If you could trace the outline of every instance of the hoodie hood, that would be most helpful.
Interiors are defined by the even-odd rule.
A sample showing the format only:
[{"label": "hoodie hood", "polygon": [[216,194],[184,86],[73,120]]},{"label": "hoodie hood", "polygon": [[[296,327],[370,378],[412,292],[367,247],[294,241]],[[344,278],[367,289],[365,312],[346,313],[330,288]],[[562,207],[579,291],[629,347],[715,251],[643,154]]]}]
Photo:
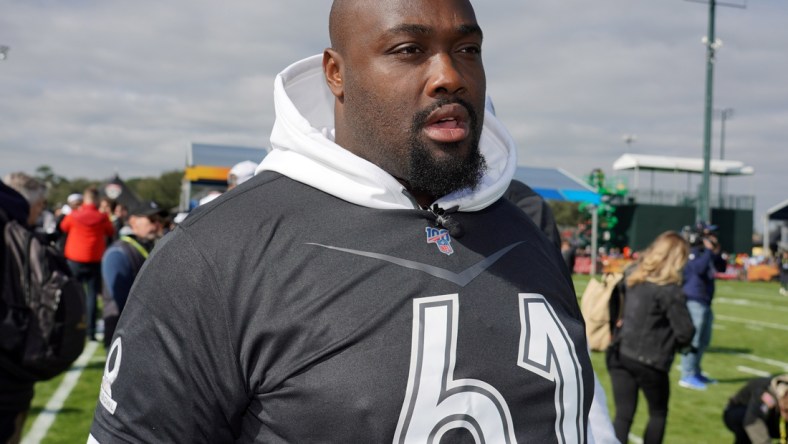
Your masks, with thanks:
[{"label": "hoodie hood", "polygon": [[[334,97],[326,83],[322,67],[322,55],[316,55],[295,63],[284,70],[275,79],[274,99],[276,118],[271,136],[272,149],[257,168],[257,172],[274,171],[354,204],[377,209],[413,209],[419,207],[403,186],[392,176],[376,165],[356,155],[334,143]],[[492,204],[503,195],[513,176],[516,166],[516,150],[512,137],[493,113],[491,107],[486,107],[479,149],[487,162],[487,170],[476,190],[461,190],[438,199],[435,203],[444,208],[458,207],[458,211],[478,211]]]},{"label": "hoodie hood", "polygon": [[0,207],[5,213],[6,217],[10,220],[15,220],[24,226],[27,226],[27,222],[29,211],[29,204],[25,198],[22,195],[12,188],[0,181]]}]

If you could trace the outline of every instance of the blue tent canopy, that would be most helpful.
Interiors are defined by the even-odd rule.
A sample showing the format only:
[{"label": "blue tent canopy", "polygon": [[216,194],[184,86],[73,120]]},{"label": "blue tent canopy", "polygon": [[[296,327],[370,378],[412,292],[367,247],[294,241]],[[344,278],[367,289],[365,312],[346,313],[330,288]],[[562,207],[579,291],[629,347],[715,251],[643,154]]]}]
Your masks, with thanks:
[{"label": "blue tent canopy", "polygon": [[545,199],[550,200],[577,202],[584,202],[592,204],[600,204],[600,196],[591,187],[560,168],[549,168],[518,166],[514,175],[514,179],[524,182]]},{"label": "blue tent canopy", "polygon": [[192,143],[188,153],[187,166],[200,166],[231,167],[242,161],[248,160],[260,162],[267,153],[267,150],[263,148],[249,147]]}]

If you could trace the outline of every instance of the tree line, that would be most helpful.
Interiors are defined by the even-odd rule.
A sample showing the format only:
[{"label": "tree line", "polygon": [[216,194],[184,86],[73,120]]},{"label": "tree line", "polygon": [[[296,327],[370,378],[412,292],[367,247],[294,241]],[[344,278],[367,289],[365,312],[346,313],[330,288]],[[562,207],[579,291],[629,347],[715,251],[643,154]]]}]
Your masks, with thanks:
[{"label": "tree line", "polygon": [[[167,171],[156,177],[122,178],[127,185],[141,200],[153,200],[163,208],[174,209],[178,207],[180,198],[181,184],[184,174],[184,170]],[[108,177],[104,180],[94,180],[83,178],[75,178],[71,179],[58,175],[49,165],[41,165],[35,171],[35,177],[47,183],[49,187],[49,204],[53,209],[65,203],[67,196],[73,193],[82,193],[87,187],[92,186],[99,188],[112,177]],[[576,202],[547,201],[553,211],[556,222],[559,227],[576,227],[584,218]]]},{"label": "tree line", "polygon": [[[184,175],[184,170],[167,171],[156,177],[122,178],[125,183],[141,200],[154,200],[161,208],[173,209],[178,206],[180,197],[181,181]],[[45,182],[49,186],[48,200],[49,206],[54,209],[65,203],[68,196],[73,193],[81,193],[87,188],[93,186],[99,188],[113,178],[109,177],[104,180],[94,180],[83,178],[76,178],[70,179],[58,174],[48,165],[41,165],[35,171],[33,176]]]}]

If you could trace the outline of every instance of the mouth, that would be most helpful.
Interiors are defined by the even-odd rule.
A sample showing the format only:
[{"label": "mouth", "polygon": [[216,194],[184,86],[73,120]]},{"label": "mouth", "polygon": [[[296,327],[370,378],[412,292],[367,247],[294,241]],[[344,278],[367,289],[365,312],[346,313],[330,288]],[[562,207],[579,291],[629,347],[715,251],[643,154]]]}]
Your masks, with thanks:
[{"label": "mouth", "polygon": [[467,109],[462,105],[455,103],[451,103],[439,107],[427,116],[426,123],[423,130],[428,139],[442,143],[448,143],[459,142],[467,138],[469,134],[469,117]]}]

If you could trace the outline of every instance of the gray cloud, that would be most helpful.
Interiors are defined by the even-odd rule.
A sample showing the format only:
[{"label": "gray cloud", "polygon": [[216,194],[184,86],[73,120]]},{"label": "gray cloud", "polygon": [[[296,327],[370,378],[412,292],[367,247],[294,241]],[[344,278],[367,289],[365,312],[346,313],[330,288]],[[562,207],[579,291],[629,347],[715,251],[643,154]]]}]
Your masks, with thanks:
[{"label": "gray cloud", "polygon": [[[0,43],[11,47],[8,60],[0,63],[0,174],[50,164],[60,175],[105,178],[118,171],[125,177],[155,174],[184,166],[186,148],[191,141],[266,146],[273,120],[272,87],[274,75],[293,61],[321,51],[328,43],[326,21],[330,0],[252,1],[221,3],[206,0],[158,2],[9,0],[0,7]],[[638,140],[629,147],[635,153],[701,157],[705,66],[701,37],[706,34],[707,6],[685,1],[600,0],[530,1],[476,1],[477,16],[485,32],[484,55],[489,88],[499,114],[519,143],[521,164],[561,167],[581,177],[596,166],[611,172],[613,161],[627,150],[622,134],[637,134]],[[775,0],[758,0],[744,10],[720,7],[716,32],[723,41],[715,72],[715,108],[735,107],[735,116],[727,122],[726,157],[747,162],[756,168],[756,177],[728,181],[728,191],[757,194],[757,215],[785,199],[788,128],[788,87],[783,79],[788,63],[784,45],[788,38],[788,3]],[[714,121],[714,157],[718,156],[719,120]]]}]

